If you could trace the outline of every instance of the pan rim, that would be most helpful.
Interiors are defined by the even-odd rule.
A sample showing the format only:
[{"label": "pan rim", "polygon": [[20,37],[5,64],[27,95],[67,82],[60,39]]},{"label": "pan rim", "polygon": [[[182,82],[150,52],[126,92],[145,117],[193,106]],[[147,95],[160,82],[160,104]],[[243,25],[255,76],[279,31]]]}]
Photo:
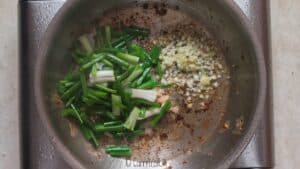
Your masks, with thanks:
[{"label": "pan rim", "polygon": [[[255,109],[253,112],[253,117],[250,122],[250,126],[247,130],[244,136],[240,138],[240,140],[238,144],[234,146],[233,150],[225,156],[223,161],[218,162],[216,169],[223,169],[227,168],[237,159],[247,146],[253,136],[262,116],[261,112],[263,108],[265,102],[267,85],[266,82],[267,77],[266,72],[266,67],[263,55],[263,51],[259,41],[257,35],[254,30],[248,18],[242,11],[238,5],[233,1],[229,1],[218,0],[222,5],[229,7],[232,11],[234,16],[238,16],[237,20],[241,23],[242,28],[250,39],[255,51],[258,68],[258,92],[256,104]],[[62,158],[71,166],[74,168],[82,169],[86,169],[75,156],[71,153],[69,149],[58,136],[50,122],[47,113],[43,99],[44,94],[41,87],[42,85],[43,72],[43,68],[48,50],[48,45],[52,40],[52,34],[56,30],[54,25],[61,23],[62,16],[68,13],[69,9],[71,9],[73,5],[72,1],[66,1],[65,3],[59,10],[50,23],[44,35],[43,40],[39,48],[38,55],[35,65],[34,80],[34,93],[36,106],[39,116],[45,127],[48,135],[52,143],[58,152],[62,154]]]}]

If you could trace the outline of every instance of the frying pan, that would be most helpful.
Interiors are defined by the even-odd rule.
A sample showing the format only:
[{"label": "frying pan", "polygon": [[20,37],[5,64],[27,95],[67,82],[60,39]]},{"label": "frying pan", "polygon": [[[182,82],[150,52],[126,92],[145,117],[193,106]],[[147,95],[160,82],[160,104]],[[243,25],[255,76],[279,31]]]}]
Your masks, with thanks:
[{"label": "frying pan", "polygon": [[[92,0],[86,1],[68,0],[59,11],[50,24],[40,47],[39,57],[36,61],[36,66],[34,86],[36,107],[45,126],[52,142],[61,155],[75,169],[96,169],[155,168],[166,168],[170,166],[176,169],[203,169],[226,169],[237,158],[250,141],[259,122],[266,94],[266,71],[262,51],[257,38],[246,18],[232,0],[176,0],[154,1],[112,0],[108,1],[102,0]],[[96,150],[89,146],[86,140],[79,134],[75,137],[70,135],[70,129],[67,120],[62,118],[58,108],[52,103],[52,96],[56,89],[56,84],[72,66],[71,56],[67,54],[75,39],[83,32],[90,31],[96,21],[108,15],[118,15],[120,11],[126,10],[120,17],[130,16],[136,8],[140,8],[145,4],[166,4],[165,8],[178,10],[177,13],[191,17],[195,22],[200,23],[209,30],[224,51],[225,60],[230,70],[230,87],[228,87],[228,94],[223,102],[223,113],[219,113],[217,108],[215,113],[207,114],[207,119],[211,121],[209,130],[198,127],[194,128],[195,131],[202,131],[204,135],[209,135],[207,141],[201,145],[199,151],[188,154],[181,154],[167,159],[163,163],[154,161],[138,163],[133,160],[128,160],[103,156],[99,157]],[[171,14],[169,19],[163,19],[164,16],[149,16],[146,22],[155,24],[149,24],[151,28],[159,29],[165,25],[171,24],[179,18]],[[225,131],[221,130],[225,121],[231,121],[232,127]],[[237,134],[235,125],[236,121],[242,121],[241,131]],[[186,142],[186,138],[182,138],[177,142],[178,146]],[[164,155],[176,150],[162,149]],[[141,15],[149,15],[142,11]],[[163,154],[160,159],[164,159]]]}]

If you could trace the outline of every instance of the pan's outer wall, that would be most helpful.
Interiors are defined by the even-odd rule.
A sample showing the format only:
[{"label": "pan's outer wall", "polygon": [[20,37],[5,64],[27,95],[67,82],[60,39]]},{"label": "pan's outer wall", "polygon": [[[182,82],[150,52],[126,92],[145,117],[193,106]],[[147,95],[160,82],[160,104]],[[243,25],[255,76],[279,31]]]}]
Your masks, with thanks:
[{"label": "pan's outer wall", "polygon": [[[238,65],[238,70],[232,69],[231,72],[233,88],[231,89],[230,98],[227,111],[224,118],[233,122],[242,115],[245,121],[243,133],[239,136],[235,135],[230,132],[226,132],[222,134],[215,133],[213,137],[203,149],[204,153],[198,153],[188,157],[180,157],[169,162],[175,168],[185,168],[194,169],[199,168],[224,169],[229,167],[231,163],[235,160],[246,146],[253,135],[259,121],[265,98],[266,84],[266,74],[262,51],[256,36],[252,31],[251,27],[246,18],[235,4],[231,1],[216,0],[214,1],[205,0],[201,1],[193,0],[171,0],[167,3],[180,6],[181,9],[192,16],[205,22],[207,26],[226,49],[226,60],[229,65]],[[35,83],[35,99],[38,111],[43,122],[53,143],[62,154],[64,158],[73,168],[92,169],[96,169],[116,168],[121,169],[126,167],[126,161],[109,158],[98,159],[88,151],[84,145],[86,141],[80,137],[75,139],[69,136],[69,129],[66,124],[66,120],[62,119],[56,109],[52,106],[50,97],[54,90],[57,82],[70,67],[71,62],[70,57],[66,57],[69,47],[74,39],[71,35],[71,32],[81,32],[84,27],[86,28],[90,26],[91,21],[101,16],[105,10],[124,4],[135,2],[130,0],[116,0],[106,1],[92,0],[88,1],[70,0],[63,6],[50,24],[40,48],[40,54],[36,62]],[[186,160],[189,162],[182,167],[182,160]],[[207,152],[212,155],[208,157]],[[148,167],[141,166],[143,169]]]}]

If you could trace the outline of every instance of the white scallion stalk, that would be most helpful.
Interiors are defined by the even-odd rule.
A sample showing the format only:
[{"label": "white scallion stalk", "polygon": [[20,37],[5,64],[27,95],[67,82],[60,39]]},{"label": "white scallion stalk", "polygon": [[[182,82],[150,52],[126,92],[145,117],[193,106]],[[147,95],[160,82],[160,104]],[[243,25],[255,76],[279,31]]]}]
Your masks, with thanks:
[{"label": "white scallion stalk", "polygon": [[132,97],[134,98],[138,98],[146,100],[153,102],[156,100],[157,96],[157,92],[154,90],[150,90],[136,89],[132,89]]},{"label": "white scallion stalk", "polygon": [[149,110],[148,109],[145,113],[145,116],[143,117],[139,117],[138,120],[143,120],[158,114],[160,113],[160,108],[154,108]]},{"label": "white scallion stalk", "polygon": [[79,40],[83,47],[89,54],[93,52],[93,48],[91,43],[87,35],[81,35],[83,36],[79,37]]},{"label": "white scallion stalk", "polygon": [[114,72],[113,70],[100,70],[99,72],[98,70],[95,76],[91,74],[90,74],[89,78],[89,82],[92,84],[98,83],[109,82],[115,81]]}]

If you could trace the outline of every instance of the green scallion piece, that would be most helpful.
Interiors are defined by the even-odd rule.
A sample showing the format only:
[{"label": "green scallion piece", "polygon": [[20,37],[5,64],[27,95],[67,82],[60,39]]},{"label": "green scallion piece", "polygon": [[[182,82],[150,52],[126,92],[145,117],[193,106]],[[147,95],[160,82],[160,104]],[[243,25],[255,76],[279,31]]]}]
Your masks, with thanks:
[{"label": "green scallion piece", "polygon": [[140,66],[136,66],[134,70],[122,83],[125,87],[126,86],[131,82],[141,75],[143,72],[143,70]]},{"label": "green scallion piece", "polygon": [[89,61],[83,65],[82,65],[80,69],[83,71],[91,67],[98,62],[105,58],[105,54],[101,53],[93,55],[93,59]]},{"label": "green scallion piece", "polygon": [[111,27],[107,25],[105,27],[105,32],[106,42],[108,47],[112,47],[111,40]]},{"label": "green scallion piece", "polygon": [[77,91],[78,93],[78,89],[79,89],[81,85],[80,86],[81,82],[80,81],[76,83],[65,92],[61,97],[61,99],[65,101],[67,100],[76,94]]},{"label": "green scallion piece", "polygon": [[137,87],[139,89],[152,89],[159,86],[160,85],[159,82],[158,82],[155,80],[150,80],[146,82]]},{"label": "green scallion piece", "polygon": [[130,66],[127,71],[126,70],[125,72],[116,78],[121,81],[122,81],[128,77],[135,69],[135,66]]},{"label": "green scallion piece", "polygon": [[156,66],[156,71],[158,75],[158,80],[159,82],[162,78],[163,74],[163,70],[159,61]]},{"label": "green scallion piece", "polygon": [[140,37],[138,36],[144,37],[148,37],[150,33],[150,31],[146,29],[135,27],[128,27],[124,28],[124,31],[128,34],[129,34],[133,36]]},{"label": "green scallion piece", "polygon": [[116,146],[112,145],[114,146],[106,146],[105,148],[105,152],[110,155],[114,157],[130,156],[132,155],[132,151],[130,147],[128,146]]},{"label": "green scallion piece", "polygon": [[88,54],[91,54],[93,52],[93,48],[91,43],[88,37],[88,35],[82,35],[82,36],[78,38],[80,39],[78,39],[81,44]]},{"label": "green scallion piece", "polygon": [[108,54],[106,55],[108,58],[109,59],[113,62],[121,66],[128,67],[129,67],[129,63],[119,58],[112,54]]},{"label": "green scallion piece", "polygon": [[85,96],[87,93],[87,84],[86,79],[84,73],[81,72],[80,75],[80,79],[83,93]]},{"label": "green scallion piece", "polygon": [[135,98],[133,100],[134,105],[141,106],[156,107],[160,107],[160,104],[156,102],[152,102],[147,100]]},{"label": "green scallion piece", "polygon": [[102,62],[107,66],[111,68],[113,68],[113,64],[108,60],[107,59],[103,59]]},{"label": "green scallion piece", "polygon": [[111,95],[112,107],[112,112],[114,116],[120,116],[121,114],[122,104],[122,100],[120,96],[118,95],[113,94]]},{"label": "green scallion piece", "polygon": [[96,88],[105,92],[112,93],[114,94],[118,92],[117,91],[104,86],[100,84],[96,84],[95,87]]},{"label": "green scallion piece", "polygon": [[94,126],[94,130],[97,132],[103,133],[104,132],[121,132],[125,130],[124,126],[122,125],[124,124],[111,126],[106,126],[106,128],[103,124],[99,124]]},{"label": "green scallion piece", "polygon": [[72,108],[78,120],[82,125],[83,123],[83,121],[78,111],[73,104],[71,104],[71,108]]},{"label": "green scallion piece", "polygon": [[159,57],[161,53],[161,47],[157,46],[155,46],[151,49],[150,54],[151,60],[153,64],[157,64],[159,61]]},{"label": "green scallion piece", "polygon": [[124,124],[124,127],[132,131],[134,130],[136,123],[137,119],[138,119],[140,111],[140,109],[136,107],[134,107],[129,116]]},{"label": "green scallion piece", "polygon": [[167,100],[163,105],[161,108],[160,113],[153,118],[150,123],[150,126],[153,128],[158,124],[161,119],[165,116],[170,109],[172,105],[170,100]]},{"label": "green scallion piece", "polygon": [[107,99],[108,97],[108,93],[103,91],[99,91],[94,89],[88,89],[87,91],[87,95],[91,95],[101,99]]},{"label": "green scallion piece", "polygon": [[118,125],[120,125],[124,122],[120,121],[113,121],[109,122],[106,122],[103,124],[105,128],[106,127]]},{"label": "green scallion piece", "polygon": [[151,68],[149,67],[147,68],[146,68],[142,75],[138,78],[136,82],[136,86],[140,86],[144,81],[150,73],[151,72]]},{"label": "green scallion piece", "polygon": [[117,52],[117,56],[122,59],[128,62],[133,64],[137,64],[138,63],[140,58],[133,55],[128,54],[119,52],[118,54]]},{"label": "green scallion piece", "polygon": [[81,126],[81,130],[83,134],[83,135],[86,139],[90,141],[91,140],[92,140],[95,146],[95,147],[99,147],[100,143],[99,145],[99,142],[96,137],[92,130],[88,128],[85,126]]}]

